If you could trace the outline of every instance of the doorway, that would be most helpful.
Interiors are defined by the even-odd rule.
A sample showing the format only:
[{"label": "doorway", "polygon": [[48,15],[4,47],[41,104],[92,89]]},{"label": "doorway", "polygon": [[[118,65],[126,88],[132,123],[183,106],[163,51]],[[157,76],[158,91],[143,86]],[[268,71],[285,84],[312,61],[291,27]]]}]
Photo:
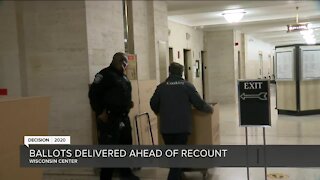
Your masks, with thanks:
[{"label": "doorway", "polygon": [[192,76],[191,61],[191,50],[187,49],[185,49],[183,50],[184,62],[184,72],[185,80],[190,81],[188,82],[192,82]]},{"label": "doorway", "polygon": [[241,79],[241,54],[239,50],[238,51],[237,55],[238,65],[238,79]]},{"label": "doorway", "polygon": [[207,64],[205,56],[205,51],[201,51],[201,60],[202,72],[201,70],[202,74],[202,89],[203,99],[207,100],[206,99],[206,95],[207,89],[206,91],[207,85],[206,86],[207,78],[207,72],[208,74],[207,68]]},{"label": "doorway", "polygon": [[169,50],[169,64],[170,64],[174,61],[173,58],[174,60],[173,55],[173,48],[170,47]]},{"label": "doorway", "polygon": [[259,52],[259,61],[260,65],[259,68],[259,72],[258,79],[263,79],[263,56],[262,52]]}]

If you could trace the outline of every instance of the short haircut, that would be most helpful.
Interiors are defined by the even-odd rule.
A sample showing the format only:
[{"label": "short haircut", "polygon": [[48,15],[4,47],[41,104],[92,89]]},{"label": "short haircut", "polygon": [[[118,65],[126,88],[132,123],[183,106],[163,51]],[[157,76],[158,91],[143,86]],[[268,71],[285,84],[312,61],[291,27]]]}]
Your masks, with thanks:
[{"label": "short haircut", "polygon": [[184,68],[184,66],[178,63],[174,62],[172,62],[169,67],[169,73],[173,75],[177,75],[182,77],[183,72]]},{"label": "short haircut", "polygon": [[126,59],[126,54],[122,52],[118,52],[114,54],[112,62],[116,61],[120,62],[118,61],[122,61]]}]

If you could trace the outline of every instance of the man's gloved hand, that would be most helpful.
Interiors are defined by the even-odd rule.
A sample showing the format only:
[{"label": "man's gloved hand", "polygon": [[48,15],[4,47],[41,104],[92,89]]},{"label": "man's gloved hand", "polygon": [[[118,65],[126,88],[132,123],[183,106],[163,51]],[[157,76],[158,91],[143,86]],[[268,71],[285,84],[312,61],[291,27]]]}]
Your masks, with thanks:
[{"label": "man's gloved hand", "polygon": [[131,105],[130,108],[133,108],[134,107],[134,103],[135,102],[131,101]]},{"label": "man's gloved hand", "polygon": [[105,109],[99,116],[98,114],[98,120],[102,121],[103,122],[107,122],[108,120],[108,115]]},{"label": "man's gloved hand", "polygon": [[214,110],[213,107],[214,106],[210,104],[211,110],[210,114],[213,114]]}]

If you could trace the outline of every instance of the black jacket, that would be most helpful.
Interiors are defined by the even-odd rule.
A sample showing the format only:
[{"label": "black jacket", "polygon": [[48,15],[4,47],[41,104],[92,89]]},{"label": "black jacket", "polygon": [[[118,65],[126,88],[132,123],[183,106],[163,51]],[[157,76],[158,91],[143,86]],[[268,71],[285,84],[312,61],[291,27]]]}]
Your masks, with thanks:
[{"label": "black jacket", "polygon": [[192,105],[197,109],[204,112],[212,113],[213,111],[212,107],[202,100],[200,96],[193,85],[182,78],[178,76],[170,75],[166,81],[158,85],[150,101],[150,105],[152,109],[155,113],[160,115],[160,130],[162,134],[188,133],[191,133],[192,129]]},{"label": "black jacket", "polygon": [[115,113],[128,113],[130,109],[132,100],[131,94],[132,88],[130,82],[124,74],[119,72],[111,66],[103,69],[95,75],[94,81],[90,87],[89,94],[90,104],[92,108],[96,113],[98,115],[102,113],[104,109],[105,110]]}]

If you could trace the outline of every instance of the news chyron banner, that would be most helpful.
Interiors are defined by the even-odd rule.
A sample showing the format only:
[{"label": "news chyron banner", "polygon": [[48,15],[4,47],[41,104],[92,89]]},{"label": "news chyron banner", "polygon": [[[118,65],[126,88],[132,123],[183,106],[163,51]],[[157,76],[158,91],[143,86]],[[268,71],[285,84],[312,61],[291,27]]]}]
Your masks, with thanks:
[{"label": "news chyron banner", "polygon": [[270,145],[266,146],[258,145],[252,145],[248,146],[242,145],[172,145],[168,146],[164,145],[159,145],[149,146],[143,145],[70,145],[71,140],[69,136],[27,136],[23,139],[25,144],[20,146],[20,163],[21,167],[70,167],[74,168],[79,167],[150,167],[173,167],[196,168],[227,167],[264,167],[265,165],[269,167],[320,167],[319,145]]}]

